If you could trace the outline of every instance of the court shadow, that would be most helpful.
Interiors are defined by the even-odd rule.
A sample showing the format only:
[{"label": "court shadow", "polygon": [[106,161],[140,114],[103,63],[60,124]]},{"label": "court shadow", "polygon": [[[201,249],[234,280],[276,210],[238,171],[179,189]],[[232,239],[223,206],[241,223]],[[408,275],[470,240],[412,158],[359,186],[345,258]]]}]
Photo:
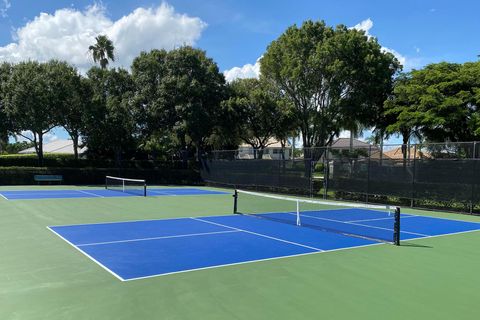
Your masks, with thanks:
[{"label": "court shadow", "polygon": [[402,242],[401,245],[402,247],[406,247],[421,248],[434,248],[431,246],[418,244],[416,243],[406,242]]}]

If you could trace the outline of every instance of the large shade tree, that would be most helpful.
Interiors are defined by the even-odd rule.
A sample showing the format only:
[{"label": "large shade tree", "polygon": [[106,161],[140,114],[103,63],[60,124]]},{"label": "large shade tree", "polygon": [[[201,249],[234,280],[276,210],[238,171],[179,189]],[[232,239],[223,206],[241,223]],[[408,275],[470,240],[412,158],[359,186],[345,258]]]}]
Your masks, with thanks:
[{"label": "large shade tree", "polygon": [[88,71],[87,75],[91,93],[91,101],[87,104],[85,114],[84,112],[82,135],[87,146],[90,155],[96,157],[105,157],[109,158],[113,156],[117,165],[120,165],[120,161],[124,155],[131,153],[135,146],[135,141],[137,129],[136,120],[138,111],[132,103],[134,88],[134,84],[130,74],[125,69],[114,69],[108,70],[95,67]]},{"label": "large shade tree", "polygon": [[51,101],[55,110],[56,123],[64,128],[72,139],[75,159],[78,159],[78,152],[81,130],[83,127],[83,117],[90,99],[91,93],[85,80],[81,78],[76,69],[65,62],[57,61],[51,61],[50,66],[49,78],[53,89],[57,92],[56,99]]},{"label": "large shade tree", "polygon": [[394,93],[385,103],[385,114],[389,120],[386,127],[390,133],[399,133],[403,136],[403,144],[407,144],[412,134],[418,133],[427,140],[432,142],[455,141],[470,141],[480,139],[480,112],[479,108],[480,100],[480,62],[460,64],[442,62],[429,65],[420,70],[415,70],[398,78],[395,85]]},{"label": "large shade tree", "polygon": [[258,157],[262,158],[263,149],[272,144],[272,138],[286,139],[288,135],[292,131],[295,120],[292,113],[277,95],[268,88],[268,84],[257,79],[240,79],[235,81],[230,85],[233,92],[232,96],[224,102],[224,107],[230,108],[236,117],[235,123],[231,130],[233,134],[237,134],[243,141],[251,146],[254,150],[258,150]]},{"label": "large shade tree", "polygon": [[173,133],[180,148],[184,150],[193,145],[199,154],[206,145],[217,123],[221,102],[225,96],[225,80],[214,61],[206,56],[204,51],[187,46],[167,52],[158,50],[154,50],[148,53],[142,53],[134,62],[132,68],[133,77],[136,83],[137,91],[135,100],[144,113],[144,130],[150,135],[168,131]]},{"label": "large shade tree", "polygon": [[30,61],[20,63],[14,66],[11,75],[4,85],[5,93],[4,97],[5,111],[12,124],[12,131],[30,141],[34,144],[35,148],[40,164],[43,164],[43,143],[45,134],[58,125],[58,121],[56,109],[57,105],[55,102],[62,98],[58,97],[63,94],[55,86],[54,74],[52,71],[56,62],[41,63]]},{"label": "large shade tree", "polygon": [[8,63],[2,63],[0,66],[0,154],[5,151],[8,143],[8,138],[9,134],[12,130],[12,124],[10,120],[7,116],[7,113],[5,107],[5,98],[4,100],[5,92],[5,85],[9,78],[11,74],[12,70],[12,65]]},{"label": "large shade tree", "polygon": [[261,61],[261,75],[275,84],[279,91],[287,97],[295,108],[299,119],[299,128],[301,132],[304,148],[328,145],[348,123],[354,123],[354,119],[366,124],[373,124],[376,115],[380,113],[383,100],[388,94],[392,84],[392,78],[401,66],[392,54],[383,51],[375,38],[370,38],[360,31],[340,25],[335,28],[327,27],[324,22],[307,21],[300,27],[294,25],[290,27],[276,40],[269,45]]}]

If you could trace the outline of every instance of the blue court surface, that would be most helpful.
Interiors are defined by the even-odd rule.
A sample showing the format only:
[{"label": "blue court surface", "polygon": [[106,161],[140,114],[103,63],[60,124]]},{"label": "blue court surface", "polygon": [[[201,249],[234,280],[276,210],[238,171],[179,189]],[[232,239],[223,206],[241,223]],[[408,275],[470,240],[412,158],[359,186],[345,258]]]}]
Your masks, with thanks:
[{"label": "blue court surface", "polygon": [[[381,243],[368,238],[382,239],[386,237],[391,239],[393,219],[388,213],[363,209],[309,211],[302,213],[302,227],[274,220],[294,221],[295,217],[291,212],[275,213],[266,213],[264,218],[239,215],[181,218],[177,219],[133,221],[48,227],[56,234],[120,280],[125,281],[221,266],[288,257],[374,245]],[[438,236],[480,230],[480,223],[467,222],[430,217],[401,214],[401,239],[405,240]],[[310,224],[315,224],[318,228],[309,228]],[[333,228],[343,233],[332,232]],[[362,233],[365,237],[359,237]]]},{"label": "blue court surface", "polygon": [[[26,190],[4,191],[0,191],[0,196],[8,200],[23,200],[46,199],[78,198],[98,198],[121,197],[127,197],[142,196],[143,190],[129,190],[129,192],[123,192],[114,190],[100,189],[91,189],[81,190],[73,189],[67,190]],[[198,195],[208,195],[229,194],[225,192],[193,188],[147,188],[147,196],[175,196]]]}]

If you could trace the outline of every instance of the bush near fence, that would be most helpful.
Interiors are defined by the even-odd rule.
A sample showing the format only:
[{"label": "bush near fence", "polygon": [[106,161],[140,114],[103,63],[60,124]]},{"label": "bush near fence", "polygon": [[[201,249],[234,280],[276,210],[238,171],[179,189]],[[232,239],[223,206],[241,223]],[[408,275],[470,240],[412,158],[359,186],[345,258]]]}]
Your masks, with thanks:
[{"label": "bush near fence", "polygon": [[156,169],[146,169],[124,168],[119,169],[111,168],[88,168],[30,167],[0,167],[0,185],[28,185],[35,184],[33,177],[35,175],[62,175],[64,180],[63,184],[80,185],[95,185],[104,184],[106,175],[120,176],[128,178],[145,179],[149,185],[158,184],[196,185],[203,184],[198,171],[191,169],[178,169],[174,168]]},{"label": "bush near fence", "polygon": [[[71,154],[45,154],[43,165],[41,167],[70,168],[113,168],[117,167],[117,163],[113,160],[101,159],[75,159]],[[140,160],[124,160],[119,162],[119,168],[126,168],[153,169],[160,168],[173,168],[178,169],[189,168],[196,169],[197,167],[194,161],[183,162],[178,160],[173,161]],[[0,155],[0,167],[40,167],[38,161],[37,156],[33,154],[23,155],[16,154],[14,155]]]}]

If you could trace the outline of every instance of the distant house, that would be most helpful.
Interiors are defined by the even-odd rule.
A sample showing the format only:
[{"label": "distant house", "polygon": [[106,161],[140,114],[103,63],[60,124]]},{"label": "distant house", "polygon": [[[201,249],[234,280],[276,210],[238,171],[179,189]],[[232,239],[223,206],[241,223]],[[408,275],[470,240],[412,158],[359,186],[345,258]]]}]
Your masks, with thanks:
[{"label": "distant house", "polygon": [[[339,138],[332,142],[333,143],[329,146],[333,148],[344,149],[349,149],[350,147],[350,138]],[[353,147],[354,149],[363,148],[367,148],[367,150],[370,146],[374,147],[372,145],[366,142],[357,139],[353,139]]]},{"label": "distant house", "polygon": [[[71,140],[62,140],[58,139],[60,140],[55,140],[51,142],[43,144],[43,152],[47,154],[74,154],[73,141]],[[32,154],[36,152],[34,147],[33,147],[20,151],[19,154]],[[85,147],[81,148],[78,148],[78,153],[79,155],[85,152],[88,149]]]},{"label": "distant house", "polygon": [[[409,159],[414,159],[431,158],[431,156],[429,152],[422,151],[418,149],[414,148],[416,147],[411,145],[409,149],[406,148],[406,158]],[[385,155],[392,159],[404,159],[404,156],[402,150],[402,146],[399,146],[399,147],[392,149],[383,153]]]},{"label": "distant house", "polygon": [[[282,159],[282,146],[280,142],[274,139],[270,139],[268,142],[268,147],[264,148],[262,154],[262,159],[270,159],[275,160]],[[259,151],[252,148],[250,144],[242,143],[238,148],[238,159],[251,159],[258,158]],[[283,151],[283,159],[290,159],[291,155],[291,145],[287,142]]]}]

